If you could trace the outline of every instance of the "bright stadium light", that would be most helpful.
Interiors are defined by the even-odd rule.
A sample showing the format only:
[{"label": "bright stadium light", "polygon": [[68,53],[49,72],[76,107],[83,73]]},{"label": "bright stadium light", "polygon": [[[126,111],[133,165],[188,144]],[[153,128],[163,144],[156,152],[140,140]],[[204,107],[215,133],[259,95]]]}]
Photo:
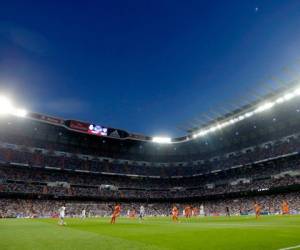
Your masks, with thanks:
[{"label": "bright stadium light", "polygon": [[202,130],[204,131],[200,131],[197,135],[198,136],[203,136],[207,134],[209,132],[206,130]]},{"label": "bright stadium light", "polygon": [[230,119],[229,122],[230,124],[234,124],[235,122],[235,120],[234,119]]},{"label": "bright stadium light", "polygon": [[152,140],[153,142],[158,143],[171,143],[171,138],[167,137],[153,137]]},{"label": "bright stadium light", "polygon": [[225,126],[223,125],[225,124],[221,123],[216,126],[218,128],[216,129],[221,129]]},{"label": "bright stadium light", "polygon": [[221,129],[228,126],[228,125],[232,125],[236,123],[252,116],[255,114],[271,109],[274,106],[288,101],[298,96],[300,96],[300,87],[298,87],[291,91],[292,92],[284,93],[283,95],[279,96],[275,100],[269,101],[258,106],[251,111],[246,112],[234,117],[230,118],[230,119],[212,126],[206,128],[199,131],[192,135],[193,139],[198,137],[207,135],[209,133],[214,132],[219,129]]},{"label": "bright stadium light", "polygon": [[0,96],[0,114],[10,114],[13,110],[14,109],[12,104],[10,100],[9,98],[8,100],[8,98],[4,96]]},{"label": "bright stadium light", "polygon": [[280,97],[274,101],[276,102],[274,103],[279,104],[285,102],[285,99],[282,97]]},{"label": "bright stadium light", "polygon": [[20,117],[25,117],[27,115],[27,111],[24,109],[14,107],[11,100],[8,98],[4,96],[0,96],[0,115],[12,115]]},{"label": "bright stadium light", "polygon": [[254,113],[252,112],[248,112],[245,114],[245,118],[246,116],[247,118],[252,116]]},{"label": "bright stadium light", "polygon": [[282,97],[287,101],[295,97],[295,94],[293,93],[289,93],[287,94],[286,94]]},{"label": "bright stadium light", "polygon": [[257,113],[259,113],[270,109],[276,104],[272,102],[268,102],[260,106],[256,109],[255,110],[254,112]]},{"label": "bright stadium light", "polygon": [[244,115],[240,115],[238,118],[238,121],[244,120],[245,118],[245,116]]},{"label": "bright stadium light", "polygon": [[214,126],[210,128],[209,131],[210,132],[215,132],[217,129],[218,128]]},{"label": "bright stadium light", "polygon": [[16,116],[23,117],[25,117],[27,115],[27,111],[24,109],[15,109],[12,114]]},{"label": "bright stadium light", "polygon": [[298,89],[295,89],[293,93],[296,95],[300,95],[300,88],[296,88]]}]

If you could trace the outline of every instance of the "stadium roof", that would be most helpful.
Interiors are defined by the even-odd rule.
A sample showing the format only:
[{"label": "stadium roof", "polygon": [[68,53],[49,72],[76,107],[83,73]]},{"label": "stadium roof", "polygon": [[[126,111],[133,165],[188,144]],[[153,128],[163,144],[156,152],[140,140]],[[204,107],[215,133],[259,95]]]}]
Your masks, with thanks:
[{"label": "stadium roof", "polygon": [[176,143],[195,139],[222,129],[225,127],[230,126],[236,123],[263,112],[297,97],[300,97],[300,88],[299,81],[297,80],[265,95],[264,97],[247,104],[207,122],[201,126],[189,129],[186,136],[173,138],[162,136],[156,136],[152,137],[138,134],[129,133],[123,130],[105,127],[88,122],[83,122],[70,120],[66,120],[30,112],[28,112],[23,108],[16,107],[10,99],[0,95],[0,114],[3,115],[8,115],[6,114],[22,117],[26,117],[32,119],[39,120],[57,125],[65,126],[69,129],[92,134],[123,139],[127,138],[136,140],[149,141],[162,144]]}]

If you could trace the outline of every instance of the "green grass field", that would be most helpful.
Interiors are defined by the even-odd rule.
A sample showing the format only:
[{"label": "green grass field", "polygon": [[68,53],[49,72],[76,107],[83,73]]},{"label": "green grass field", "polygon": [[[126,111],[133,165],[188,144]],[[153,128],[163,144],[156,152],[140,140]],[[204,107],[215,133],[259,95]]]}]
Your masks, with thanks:
[{"label": "green grass field", "polygon": [[0,249],[3,250],[9,249],[24,250],[62,249],[67,250],[86,249],[90,250],[101,249],[117,249],[121,250],[148,249],[154,250],[171,249],[182,249],[186,250],[191,249],[212,249],[216,250],[220,249],[237,250],[282,249],[292,247],[299,245],[299,247],[290,249],[300,249],[300,216],[266,216],[256,220],[252,217],[234,217],[228,218],[222,217],[194,218],[188,221],[182,218],[180,223],[176,224],[172,223],[169,218],[146,218],[142,224],[137,220],[132,220],[123,218],[119,218],[116,225],[112,225],[108,224],[109,218],[88,219],[84,220],[76,219],[67,219],[67,226],[58,226],[56,219],[0,219]]}]

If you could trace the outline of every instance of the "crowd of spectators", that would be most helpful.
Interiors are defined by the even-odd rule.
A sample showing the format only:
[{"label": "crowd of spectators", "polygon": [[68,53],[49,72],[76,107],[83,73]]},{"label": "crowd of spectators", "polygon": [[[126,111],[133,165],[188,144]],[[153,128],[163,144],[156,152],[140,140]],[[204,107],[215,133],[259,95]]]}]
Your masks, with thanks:
[{"label": "crowd of spectators", "polygon": [[128,174],[165,177],[176,176],[188,176],[206,173],[217,170],[224,170],[236,166],[246,165],[258,161],[298,152],[300,148],[300,137],[295,135],[285,139],[271,142],[261,145],[257,145],[253,147],[230,153],[216,155],[207,159],[203,158],[199,161],[195,162],[190,162],[185,165],[175,165],[171,163],[167,166],[159,167],[155,166],[131,163],[119,163],[117,158],[112,161],[99,160],[98,155],[90,155],[83,157],[79,154],[70,154],[67,150],[65,155],[59,154],[54,150],[33,150],[23,145],[18,150],[11,148],[0,147],[0,160],[6,162],[12,162],[26,164],[39,167],[54,167],[62,169],[90,171],[93,172],[105,172],[121,174]]},{"label": "crowd of spectators", "polygon": [[133,188],[143,188],[148,187],[158,189],[176,187],[193,187],[201,185],[203,186],[210,183],[219,184],[225,184],[240,179],[248,179],[252,181],[257,179],[268,178],[283,173],[291,171],[300,171],[300,158],[297,156],[293,156],[274,160],[270,160],[263,163],[255,164],[243,167],[229,169],[225,171],[186,178],[171,178],[165,179],[157,178],[121,176],[105,174],[85,173],[70,171],[57,170],[41,168],[30,168],[26,166],[20,166],[12,164],[8,164],[4,163],[0,165],[0,180],[11,180],[37,182],[67,182],[71,184],[86,185],[102,185],[100,184],[114,185],[120,188],[125,188],[129,186]]},{"label": "crowd of spectators", "polygon": [[[134,199],[165,199],[195,197],[202,197],[252,191],[268,190],[274,188],[300,185],[300,159],[298,155],[298,151],[300,144],[300,138],[295,135],[284,139],[232,153],[215,157],[211,159],[203,160],[196,165],[191,163],[187,166],[166,166],[162,167],[131,164],[127,163],[123,164],[100,160],[96,157],[91,156],[84,158],[80,155],[60,154],[53,150],[36,150],[20,145],[16,146],[0,143],[0,193],[15,194],[35,194],[55,197],[102,198],[111,199],[127,198]],[[178,178],[169,178],[173,176]]]},{"label": "crowd of spectators", "polygon": [[[281,187],[285,188],[289,186],[300,185],[299,166],[300,159],[292,160],[286,159],[284,161],[280,160],[277,164],[273,163],[263,167],[260,165],[247,168],[242,171],[243,176],[240,169],[233,169],[226,176],[224,173],[190,178],[171,179],[167,181],[163,179],[139,178],[99,175],[87,173],[75,173],[66,171],[39,169],[15,166],[0,166],[0,193],[31,194],[50,195],[56,197],[126,198],[169,199],[175,198],[198,197],[235,193],[249,191],[254,191],[267,190]],[[292,164],[283,164],[286,160],[294,163]],[[262,172],[259,171],[262,167]]]},{"label": "crowd of spectators", "polygon": [[[295,193],[261,196],[243,198],[227,199],[211,201],[205,201],[193,203],[142,203],[136,202],[128,203],[121,203],[122,212],[121,213],[122,216],[127,216],[129,211],[134,209],[138,213],[140,205],[144,205],[147,216],[169,216],[174,205],[178,206],[181,216],[185,206],[193,206],[194,216],[213,216],[226,215],[226,208],[228,208],[231,215],[248,215],[254,213],[254,205],[256,201],[259,205],[260,203],[262,214],[281,214],[282,204],[283,201],[288,201],[290,212],[292,214],[300,214],[300,193],[295,192]],[[21,218],[26,217],[30,218],[35,217],[56,217],[61,206],[66,206],[66,215],[69,217],[80,217],[82,209],[85,209],[88,217],[101,217],[110,216],[115,203],[110,202],[72,201],[42,200],[18,199],[0,199],[0,218],[11,217]]]}]

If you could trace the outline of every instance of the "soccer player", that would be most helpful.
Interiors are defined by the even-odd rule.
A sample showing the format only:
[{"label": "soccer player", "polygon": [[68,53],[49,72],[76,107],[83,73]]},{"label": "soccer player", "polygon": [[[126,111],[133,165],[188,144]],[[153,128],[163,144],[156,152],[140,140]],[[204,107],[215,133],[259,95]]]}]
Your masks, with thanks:
[{"label": "soccer player", "polygon": [[136,216],[136,212],[135,208],[132,208],[130,211],[130,215],[128,216],[132,219],[134,219]]},{"label": "soccer player", "polygon": [[132,213],[132,218],[136,218],[136,209],[134,207]]},{"label": "soccer player", "polygon": [[116,207],[115,205],[114,210],[112,216],[110,224],[111,222],[111,224],[115,224],[116,218],[120,215],[121,209],[121,208],[120,204],[116,204]]},{"label": "soccer player", "polygon": [[65,208],[66,210],[65,206],[63,206],[59,208],[59,225],[61,225],[62,226],[67,224],[64,222],[65,212]]},{"label": "soccer player", "polygon": [[130,216],[131,212],[129,208],[127,211],[127,217],[130,218]]},{"label": "soccer player", "polygon": [[230,211],[228,206],[226,206],[225,211],[227,217],[230,217]]},{"label": "soccer player", "polygon": [[261,213],[261,207],[256,201],[254,207],[255,211],[256,219],[258,219]]},{"label": "soccer player", "polygon": [[205,205],[201,204],[200,209],[200,216],[205,216],[204,206]]},{"label": "soccer player", "polygon": [[191,217],[191,207],[190,206],[186,206],[184,209],[184,214],[187,219]]},{"label": "soccer player", "polygon": [[139,215],[139,219],[142,220],[144,219],[145,213],[145,209],[143,205],[141,205],[140,208]]},{"label": "soccer player", "polygon": [[287,201],[285,201],[287,200],[283,201],[282,206],[282,214],[285,215],[289,214],[289,205]]},{"label": "soccer player", "polygon": [[82,211],[81,215],[81,219],[85,219],[86,217],[86,212],[85,207]]},{"label": "soccer player", "polygon": [[178,214],[179,212],[177,207],[175,205],[172,209],[172,218],[173,222],[178,222]]},{"label": "soccer player", "polygon": [[199,209],[197,207],[193,207],[192,210],[192,216],[198,216],[199,214]]}]

